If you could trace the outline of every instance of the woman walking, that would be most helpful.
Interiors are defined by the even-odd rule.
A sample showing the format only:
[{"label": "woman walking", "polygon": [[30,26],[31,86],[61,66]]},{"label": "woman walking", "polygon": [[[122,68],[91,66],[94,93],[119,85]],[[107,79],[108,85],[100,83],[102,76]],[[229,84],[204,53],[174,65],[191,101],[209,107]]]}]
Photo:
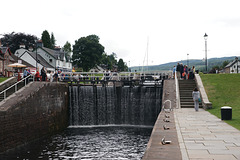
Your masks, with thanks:
[{"label": "woman walking", "polygon": [[195,87],[192,93],[192,96],[193,98],[195,111],[198,111],[199,109],[199,105],[200,93],[197,88],[198,87]]}]

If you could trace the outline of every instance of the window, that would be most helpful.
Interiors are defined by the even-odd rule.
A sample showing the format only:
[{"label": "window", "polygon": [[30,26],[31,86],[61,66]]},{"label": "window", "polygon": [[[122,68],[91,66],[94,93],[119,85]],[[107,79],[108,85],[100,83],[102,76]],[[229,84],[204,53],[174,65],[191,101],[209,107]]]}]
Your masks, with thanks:
[{"label": "window", "polygon": [[49,59],[49,62],[52,63],[52,59]]}]

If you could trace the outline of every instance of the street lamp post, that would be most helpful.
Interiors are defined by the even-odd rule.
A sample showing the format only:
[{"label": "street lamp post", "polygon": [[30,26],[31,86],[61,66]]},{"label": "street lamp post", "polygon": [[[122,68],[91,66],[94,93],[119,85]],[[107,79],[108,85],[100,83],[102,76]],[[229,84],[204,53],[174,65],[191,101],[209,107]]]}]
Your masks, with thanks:
[{"label": "street lamp post", "polygon": [[129,63],[129,72],[131,72],[130,65],[130,60]]},{"label": "street lamp post", "polygon": [[189,54],[187,54],[187,65],[189,68],[189,57],[188,59]]},{"label": "street lamp post", "polygon": [[205,62],[206,72],[207,74],[207,43],[208,35],[205,33],[204,37],[205,41]]},{"label": "street lamp post", "polygon": [[37,60],[38,62],[37,55],[37,44],[38,46],[37,41],[36,39],[36,50],[35,48],[36,52],[36,73],[37,71]]}]

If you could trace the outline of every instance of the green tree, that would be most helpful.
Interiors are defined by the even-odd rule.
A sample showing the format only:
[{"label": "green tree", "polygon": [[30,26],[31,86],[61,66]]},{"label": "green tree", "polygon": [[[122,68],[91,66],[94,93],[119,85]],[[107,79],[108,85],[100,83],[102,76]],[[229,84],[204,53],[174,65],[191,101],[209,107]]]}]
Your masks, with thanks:
[{"label": "green tree", "polygon": [[108,65],[108,69],[112,70],[113,69],[116,64],[117,66],[117,58],[116,60],[117,56],[116,53],[112,52],[112,54],[108,56],[108,61],[109,61]]},{"label": "green tree", "polygon": [[101,64],[105,65],[107,68],[108,69],[109,69],[108,64],[110,64],[109,57],[106,53],[103,53],[102,56],[101,60]]},{"label": "green tree", "polygon": [[43,45],[44,47],[48,48],[52,48],[52,45],[50,36],[47,30],[46,30],[44,31],[43,31],[41,39],[42,39]]},{"label": "green tree", "polygon": [[125,65],[123,59],[120,58],[118,62],[118,71],[125,71]]},{"label": "green tree", "polygon": [[102,56],[101,63],[105,65],[107,68],[107,69],[112,70],[115,66],[116,64],[117,66],[117,58],[116,60],[117,56],[116,53],[113,52],[111,55],[107,55],[105,52]]},{"label": "green tree", "polygon": [[231,62],[227,61],[229,60],[227,60],[223,62],[221,68],[222,66],[222,69]]},{"label": "green tree", "polygon": [[51,49],[55,49],[54,48],[56,44],[56,40],[54,35],[52,31],[50,39],[51,43]]},{"label": "green tree", "polygon": [[14,53],[15,53],[16,50],[19,49],[19,45],[24,44],[26,49],[30,48],[28,47],[34,47],[36,44],[36,42],[38,39],[36,36],[28,34],[22,33],[17,33],[13,32],[8,34],[3,34],[3,37],[0,39],[3,46],[7,46],[9,47],[11,52]]},{"label": "green tree", "polygon": [[73,64],[78,66],[79,68],[83,68],[84,71],[88,71],[92,68],[101,63],[102,54],[104,53],[104,48],[99,42],[99,37],[95,35],[90,35],[86,37],[82,37],[75,41],[75,43],[73,46],[73,54],[72,58],[73,60]]},{"label": "green tree", "polygon": [[71,44],[67,41],[63,47],[63,50],[68,53],[68,56],[71,51],[72,53]]}]

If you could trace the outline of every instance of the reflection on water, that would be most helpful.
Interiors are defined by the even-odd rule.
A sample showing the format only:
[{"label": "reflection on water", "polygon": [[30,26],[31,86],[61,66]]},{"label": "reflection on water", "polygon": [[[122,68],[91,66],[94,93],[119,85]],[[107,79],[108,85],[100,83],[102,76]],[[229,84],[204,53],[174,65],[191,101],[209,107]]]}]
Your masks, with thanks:
[{"label": "reflection on water", "polygon": [[41,142],[33,142],[35,143],[24,147],[22,147],[13,152],[11,152],[6,155],[0,157],[2,159],[53,159],[51,160],[60,159],[78,159],[82,160],[109,159],[140,159],[142,158],[150,136],[153,127],[120,127],[113,127],[81,128],[70,128],[66,129],[63,133],[59,134],[53,136],[48,139],[41,140]]}]

